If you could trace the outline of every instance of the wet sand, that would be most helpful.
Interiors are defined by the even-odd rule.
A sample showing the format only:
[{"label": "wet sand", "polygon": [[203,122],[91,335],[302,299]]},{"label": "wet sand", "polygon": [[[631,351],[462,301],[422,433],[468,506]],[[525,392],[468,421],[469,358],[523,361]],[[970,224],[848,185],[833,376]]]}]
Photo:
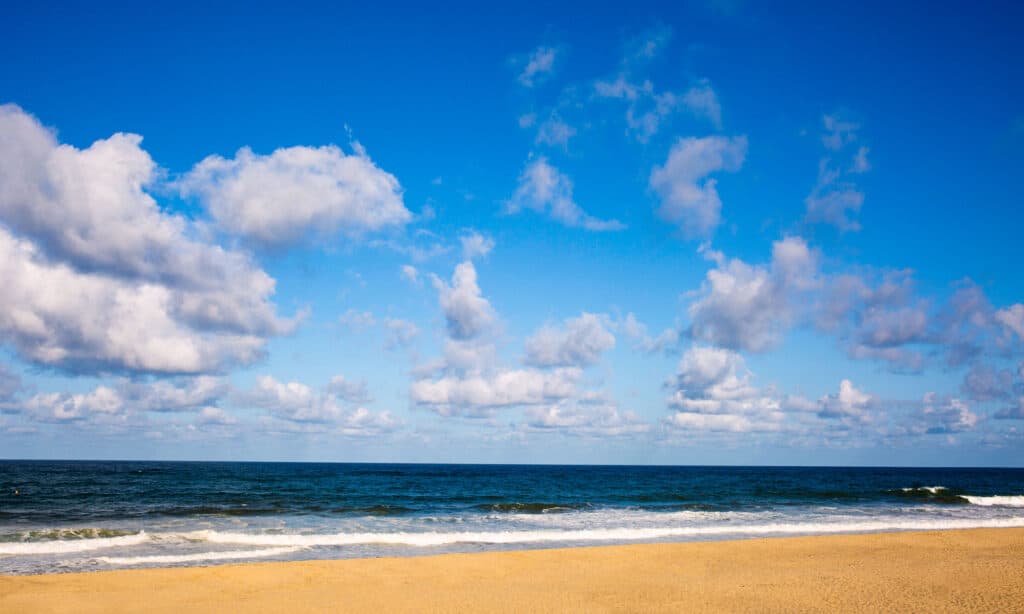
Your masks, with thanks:
[{"label": "wet sand", "polygon": [[0,612],[170,612],[181,614],[216,612],[669,612],[718,611],[728,612],[861,611],[888,612],[987,611],[1024,612],[1024,529],[981,529],[973,530],[764,539],[717,542],[635,545],[393,558],[289,562],[27,576],[0,576]]}]

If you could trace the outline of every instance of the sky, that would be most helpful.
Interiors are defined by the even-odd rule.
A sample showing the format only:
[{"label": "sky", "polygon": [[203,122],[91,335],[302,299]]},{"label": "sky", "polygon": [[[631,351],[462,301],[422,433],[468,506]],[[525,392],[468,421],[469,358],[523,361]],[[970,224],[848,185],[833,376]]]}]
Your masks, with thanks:
[{"label": "sky", "polygon": [[22,3],[6,8],[0,38],[0,458],[542,463],[1024,466],[1024,288],[1020,186],[1024,171],[1024,22],[1020,3],[768,3],[712,0],[617,6],[378,3]]}]

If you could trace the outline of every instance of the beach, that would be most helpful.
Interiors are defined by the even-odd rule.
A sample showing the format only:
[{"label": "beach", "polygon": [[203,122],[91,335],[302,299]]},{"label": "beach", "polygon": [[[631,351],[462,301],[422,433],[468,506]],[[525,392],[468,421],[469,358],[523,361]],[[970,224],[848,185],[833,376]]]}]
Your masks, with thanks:
[{"label": "beach", "polygon": [[206,567],[164,568],[0,577],[0,612],[186,612],[190,614],[231,611],[299,612],[354,611],[402,612],[425,611],[560,612],[811,611],[1024,611],[1024,529],[976,529],[962,530],[776,538],[710,542],[645,544],[388,558],[254,563]]}]

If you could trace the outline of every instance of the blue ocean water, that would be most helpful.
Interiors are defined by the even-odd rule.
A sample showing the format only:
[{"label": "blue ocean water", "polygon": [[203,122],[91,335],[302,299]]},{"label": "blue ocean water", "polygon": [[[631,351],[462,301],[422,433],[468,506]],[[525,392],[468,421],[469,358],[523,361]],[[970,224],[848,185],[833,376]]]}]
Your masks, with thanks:
[{"label": "blue ocean water", "polygon": [[205,565],[238,561],[423,555],[443,552],[878,531],[1024,526],[1024,469],[975,469],[473,465],[142,462],[0,461],[0,574],[50,573],[144,566]]}]

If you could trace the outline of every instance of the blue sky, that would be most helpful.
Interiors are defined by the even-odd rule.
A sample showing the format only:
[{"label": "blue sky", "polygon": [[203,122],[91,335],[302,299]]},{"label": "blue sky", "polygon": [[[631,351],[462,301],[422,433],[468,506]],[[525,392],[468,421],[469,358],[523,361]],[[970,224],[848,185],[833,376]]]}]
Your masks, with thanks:
[{"label": "blue sky", "polygon": [[0,29],[0,264],[7,289],[0,299],[0,457],[630,463],[1020,465],[1024,446],[1024,276],[1019,275],[1024,122],[1024,57],[1019,6],[757,4],[726,0],[619,8],[556,6],[256,4],[16,6]]}]

